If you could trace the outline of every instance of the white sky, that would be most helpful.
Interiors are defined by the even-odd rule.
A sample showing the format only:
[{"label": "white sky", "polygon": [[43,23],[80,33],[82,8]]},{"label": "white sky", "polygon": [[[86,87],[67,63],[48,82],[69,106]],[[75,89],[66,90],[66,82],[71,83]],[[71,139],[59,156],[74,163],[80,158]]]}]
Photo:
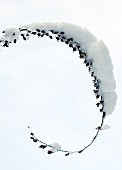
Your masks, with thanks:
[{"label": "white sky", "polygon": [[121,99],[122,93],[121,88],[122,84],[121,75],[122,69],[121,65],[122,45],[122,24],[121,20],[122,14],[122,0],[74,0],[64,0],[60,1],[52,0],[23,0],[19,1],[13,0],[8,0],[4,1],[0,0],[0,33],[4,29],[10,27],[19,27],[25,24],[34,22],[57,21],[68,22],[85,27],[99,39],[102,39],[108,47],[114,66],[114,73],[117,85],[117,91],[118,97],[116,109],[112,115],[106,118],[106,122],[111,126],[110,130],[101,132],[97,140],[93,146],[81,154],[67,157],[60,153],[49,156],[45,151],[38,149],[38,145],[33,143],[29,138],[29,132],[26,125],[30,125],[40,139],[49,143],[54,142],[59,142],[64,149],[77,149],[81,148],[91,140],[95,132],[95,128],[99,123],[101,119],[101,115],[95,105],[96,101],[92,90],[93,88],[90,76],[78,56],[74,54],[64,45],[53,40],[32,38],[28,42],[20,41],[9,48],[3,49],[0,54],[0,164],[1,170],[6,170],[10,169],[15,170],[25,169],[34,170],[46,169],[59,170],[65,170],[69,169],[74,170],[87,169],[92,169],[96,170],[101,169],[122,170],[122,149],[121,145],[122,141],[122,127],[121,122],[122,118],[121,111]]}]

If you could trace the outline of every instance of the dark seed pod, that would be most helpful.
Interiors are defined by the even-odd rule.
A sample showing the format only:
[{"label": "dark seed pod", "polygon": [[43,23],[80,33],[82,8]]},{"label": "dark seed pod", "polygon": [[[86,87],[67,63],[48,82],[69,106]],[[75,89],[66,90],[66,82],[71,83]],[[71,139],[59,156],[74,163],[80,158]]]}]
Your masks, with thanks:
[{"label": "dark seed pod", "polygon": [[23,35],[23,40],[27,41],[26,40],[26,37],[24,36]]},{"label": "dark seed pod", "polygon": [[86,55],[86,53],[84,52],[82,52],[85,57]]},{"label": "dark seed pod", "polygon": [[98,108],[100,105],[100,103],[95,104],[97,105]]},{"label": "dark seed pod", "polygon": [[31,132],[30,135],[34,136],[34,133]]},{"label": "dark seed pod", "polygon": [[60,34],[64,34],[66,32],[61,31],[63,32],[60,32]]},{"label": "dark seed pod", "polygon": [[28,29],[24,28],[23,29],[19,28],[20,31],[28,31]]},{"label": "dark seed pod", "polygon": [[102,100],[99,102],[102,104],[104,104],[104,101]]},{"label": "dark seed pod", "polygon": [[37,32],[40,32],[40,29],[36,29]]},{"label": "dark seed pod", "polygon": [[58,37],[56,37],[56,40],[59,41],[61,39]]},{"label": "dark seed pod", "polygon": [[78,50],[80,47],[80,45],[77,45]]},{"label": "dark seed pod", "polygon": [[94,93],[98,93],[98,90],[94,90],[93,89]]},{"label": "dark seed pod", "polygon": [[100,112],[103,112],[103,108],[102,109],[101,107]]},{"label": "dark seed pod", "polygon": [[45,30],[40,31],[44,34],[45,32]]},{"label": "dark seed pod", "polygon": [[45,33],[46,36],[49,36],[49,33]]},{"label": "dark seed pod", "polygon": [[28,33],[31,33],[30,29],[29,31],[28,29]]},{"label": "dark seed pod", "polygon": [[61,42],[64,42],[64,39],[61,39]]},{"label": "dark seed pod", "polygon": [[65,156],[68,156],[69,154],[70,153],[66,153]]},{"label": "dark seed pod", "polygon": [[101,96],[98,95],[96,95],[96,99],[97,99]]},{"label": "dark seed pod", "polygon": [[31,136],[30,139],[34,140],[34,137]]},{"label": "dark seed pod", "polygon": [[94,87],[96,87],[96,89],[99,89],[99,85]]},{"label": "dark seed pod", "polygon": [[53,37],[51,36],[48,37],[51,39],[53,39]]},{"label": "dark seed pod", "polygon": [[94,72],[92,72],[91,74],[92,78],[94,76]]},{"label": "dark seed pod", "polygon": [[34,141],[35,143],[39,140],[37,139],[33,139],[33,143]]},{"label": "dark seed pod", "polygon": [[40,145],[39,148],[45,149],[47,146],[48,145]]},{"label": "dark seed pod", "polygon": [[79,49],[79,55],[83,54],[82,53],[81,49],[80,51]]},{"label": "dark seed pod", "polygon": [[54,34],[58,34],[59,32],[58,31],[54,31]]},{"label": "dark seed pod", "polygon": [[68,45],[69,43],[68,39],[67,41],[64,42]]},{"label": "dark seed pod", "polygon": [[9,47],[9,43],[10,42],[6,41],[5,42],[3,45],[3,47]]},{"label": "dark seed pod", "polygon": [[62,39],[66,39],[66,37],[64,36],[62,36]]},{"label": "dark seed pod", "polygon": [[37,33],[38,38],[40,35],[41,37],[41,33]]},{"label": "dark seed pod", "polygon": [[73,47],[73,52],[75,52],[77,50],[76,47]]},{"label": "dark seed pod", "polygon": [[86,63],[86,67],[90,66],[89,65],[89,63]]},{"label": "dark seed pod", "polygon": [[12,41],[15,43],[18,41],[15,39]]},{"label": "dark seed pod", "polygon": [[70,42],[69,47],[71,47],[72,49],[73,46]]},{"label": "dark seed pod", "polygon": [[50,150],[49,149],[47,153],[49,154],[51,154],[54,153]]},{"label": "dark seed pod", "polygon": [[44,34],[41,34],[41,37],[44,37]]},{"label": "dark seed pod", "polygon": [[84,56],[81,54],[79,56],[80,59],[83,59]]},{"label": "dark seed pod", "polygon": [[73,38],[68,39],[71,41],[73,41]]},{"label": "dark seed pod", "polygon": [[36,32],[31,32],[32,35],[36,35],[38,33]]},{"label": "dark seed pod", "polygon": [[54,33],[54,30],[50,30],[50,32]]}]

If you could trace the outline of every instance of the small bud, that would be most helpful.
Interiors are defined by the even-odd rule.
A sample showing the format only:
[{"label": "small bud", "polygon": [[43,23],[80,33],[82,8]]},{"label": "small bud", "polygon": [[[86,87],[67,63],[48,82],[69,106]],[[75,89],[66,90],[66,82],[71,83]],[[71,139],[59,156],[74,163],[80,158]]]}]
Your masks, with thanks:
[{"label": "small bud", "polygon": [[72,47],[73,48],[72,42],[71,44],[70,42],[69,47]]},{"label": "small bud", "polygon": [[54,153],[54,152],[50,150],[49,149],[47,153],[50,154]]},{"label": "small bud", "polygon": [[40,29],[36,29],[37,32],[40,32]]},{"label": "small bud", "polygon": [[40,31],[43,33],[45,33],[45,30]]},{"label": "small bud", "polygon": [[67,39],[65,42],[68,46],[69,42]]},{"label": "small bud", "polygon": [[40,35],[41,37],[41,33],[37,33],[38,38]]},{"label": "small bud", "polygon": [[30,138],[33,140],[34,140],[34,137],[31,136]]},{"label": "small bud", "polygon": [[44,149],[48,146],[46,145],[40,145],[39,148]]},{"label": "small bud", "polygon": [[46,36],[49,36],[49,33],[45,33]]},{"label": "small bud", "polygon": [[56,40],[59,41],[61,39],[58,37],[56,37]]},{"label": "small bud", "polygon": [[69,154],[70,153],[66,153],[65,156],[68,156]]},{"label": "small bud", "polygon": [[18,41],[15,39],[12,41],[15,43]]},{"label": "small bud", "polygon": [[53,39],[53,37],[51,36],[48,37],[51,39]]},{"label": "small bud", "polygon": [[73,47],[73,52],[75,52],[77,50],[76,47]]},{"label": "small bud", "polygon": [[35,143],[39,140],[37,139],[33,139],[33,143],[34,141]]},{"label": "small bud", "polygon": [[35,35],[37,32],[31,32],[31,34]]},{"label": "small bud", "polygon": [[60,34],[64,34],[66,32],[61,31],[63,32],[60,32]]},{"label": "small bud", "polygon": [[34,136],[34,133],[31,132],[30,135]]}]

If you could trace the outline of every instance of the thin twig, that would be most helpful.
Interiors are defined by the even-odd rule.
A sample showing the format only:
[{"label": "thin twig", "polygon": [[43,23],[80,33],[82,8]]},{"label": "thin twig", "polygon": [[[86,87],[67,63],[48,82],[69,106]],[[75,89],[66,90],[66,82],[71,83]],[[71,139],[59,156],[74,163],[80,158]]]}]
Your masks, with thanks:
[{"label": "thin twig", "polygon": [[54,149],[54,150],[58,152],[58,151],[61,152],[65,153],[65,156],[67,156],[71,154],[77,153],[81,153],[88,148],[94,143],[97,138],[101,128],[102,128],[102,126],[104,122],[105,116],[103,116],[102,119],[101,125],[98,127],[100,127],[97,131],[94,137],[93,137],[91,142],[82,149],[74,151],[65,150],[61,149],[57,149],[51,145],[46,143],[47,142],[43,142],[43,141],[38,139],[31,130],[32,129],[28,126],[29,129],[31,133],[30,134],[31,137],[30,138],[35,142],[39,142],[44,145],[41,145],[43,150],[45,147],[49,147]]}]

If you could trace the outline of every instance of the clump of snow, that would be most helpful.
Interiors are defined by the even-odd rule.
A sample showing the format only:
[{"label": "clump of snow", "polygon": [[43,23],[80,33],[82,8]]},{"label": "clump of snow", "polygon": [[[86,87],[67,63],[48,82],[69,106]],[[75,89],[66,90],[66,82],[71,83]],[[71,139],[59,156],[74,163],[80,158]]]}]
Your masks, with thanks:
[{"label": "clump of snow", "polygon": [[58,143],[55,142],[49,145],[52,147],[52,148],[48,150],[48,152],[46,153],[51,154],[57,152],[59,150],[61,150],[61,145]]},{"label": "clump of snow", "polygon": [[112,92],[107,92],[103,94],[104,98],[105,98],[104,103],[104,110],[106,111],[107,115],[111,114],[115,108],[117,97],[117,95],[115,91],[110,91]]},{"label": "clump of snow", "polygon": [[18,40],[19,38],[20,30],[17,28],[9,28],[5,29],[2,33],[6,34],[0,39],[5,41],[6,39],[8,42],[12,42],[14,39]]},{"label": "clump of snow", "polygon": [[100,130],[106,130],[110,129],[110,126],[106,124],[103,124],[102,127],[99,126],[95,129]]}]

